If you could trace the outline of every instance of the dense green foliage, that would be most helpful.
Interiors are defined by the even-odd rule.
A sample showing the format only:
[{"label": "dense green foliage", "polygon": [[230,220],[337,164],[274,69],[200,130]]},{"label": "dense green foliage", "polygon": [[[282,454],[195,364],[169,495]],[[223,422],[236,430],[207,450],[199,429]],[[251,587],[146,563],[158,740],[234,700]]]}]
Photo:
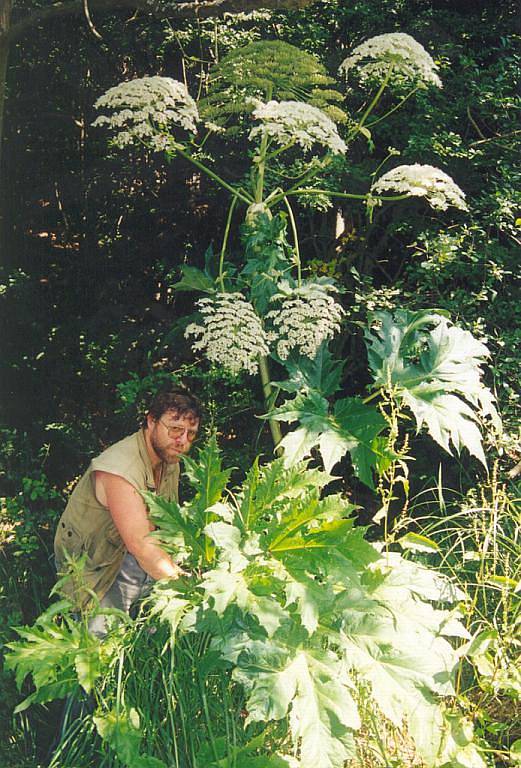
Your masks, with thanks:
[{"label": "dense green foliage", "polygon": [[[354,507],[339,494],[320,495],[332,476],[301,464],[285,469],[281,458],[261,468],[256,461],[241,488],[224,500],[223,492],[230,473],[223,469],[214,439],[195,461],[188,461],[188,475],[196,493],[192,501],[183,507],[146,494],[159,542],[197,576],[175,586],[158,582],[150,597],[149,632],[157,620],[170,626],[170,641],[158,655],[175,654],[175,646],[207,649],[196,662],[202,676],[219,673],[227,689],[235,681],[242,697],[229,712],[234,727],[220,716],[206,722],[194,739],[207,737],[210,765],[234,765],[234,752],[254,742],[257,750],[269,739],[271,755],[277,750],[300,751],[300,766],[338,767],[356,755],[355,736],[361,725],[359,706],[364,707],[364,721],[376,728],[366,709],[373,708],[399,728],[404,720],[424,765],[486,766],[472,739],[472,730],[459,713],[440,706],[437,699],[453,695],[456,672],[463,650],[456,653],[445,637],[471,638],[460,619],[460,610],[436,610],[430,603],[451,604],[464,595],[445,577],[394,552],[370,545],[352,518]],[[82,690],[97,695],[93,724],[128,768],[168,765],[200,765],[201,744],[181,744],[189,718],[178,693],[161,696],[157,706],[170,708],[170,742],[164,737],[168,758],[149,743],[146,757],[138,757],[142,739],[141,721],[151,730],[157,727],[132,691],[130,675],[111,692],[109,668],[127,653],[140,653],[135,633],[142,641],[142,629],[119,625],[101,642],[68,616],[70,606],[63,601],[39,618],[34,627],[17,630],[22,640],[10,644],[9,666],[16,669],[19,684],[30,674],[37,689],[18,709]],[[60,765],[74,765],[74,749],[78,749],[78,732],[60,758]],[[259,765],[270,765],[270,755],[256,758]],[[173,675],[176,688],[183,683],[181,671]],[[163,660],[163,674],[168,674],[172,661]],[[84,765],[92,759],[88,751],[81,754]],[[202,678],[202,697],[209,683]],[[273,721],[285,723],[274,732]],[[54,620],[58,613],[65,615],[59,624]],[[142,676],[143,687],[148,688],[146,674]],[[218,754],[221,742],[227,755]]]},{"label": "dense green foliage", "polygon": [[[514,3],[458,2],[320,0],[296,15],[268,12],[177,26],[118,14],[103,17],[101,42],[69,20],[18,43],[10,51],[9,94],[3,167],[3,206],[10,224],[3,234],[0,303],[4,326],[1,362],[1,565],[0,642],[13,641],[12,625],[30,625],[45,606],[53,575],[50,553],[53,527],[72,483],[96,451],[135,428],[148,394],[173,378],[194,388],[206,404],[208,431],[216,429],[227,463],[240,481],[258,453],[272,455],[268,428],[258,417],[268,412],[260,382],[241,374],[237,379],[192,353],[182,334],[194,309],[189,287],[208,291],[219,277],[219,252],[227,238],[224,283],[249,285],[255,305],[266,309],[273,291],[260,276],[265,269],[279,278],[294,261],[294,241],[284,207],[262,225],[226,228],[228,202],[214,183],[177,156],[168,164],[147,149],[118,153],[92,125],[95,99],[122,79],[158,73],[186,80],[193,95],[207,96],[207,118],[233,126],[227,137],[213,136],[195,156],[237,186],[248,181],[253,151],[246,142],[248,107],[242,100],[249,88],[280,99],[299,98],[324,107],[351,139],[348,163],[331,161],[322,184],[324,195],[291,199],[299,231],[302,275],[337,280],[347,318],[342,335],[312,363],[305,358],[272,362],[274,420],[299,427],[285,432],[286,454],[298,461],[309,452],[340,476],[332,487],[362,506],[353,512],[365,523],[376,520],[368,539],[385,538],[396,551],[396,541],[459,582],[472,647],[452,680],[460,708],[493,745],[498,765],[520,734],[514,723],[521,682],[513,662],[519,654],[519,484],[506,473],[521,459],[518,374],[520,354],[518,100],[514,85],[520,57],[516,48]],[[146,646],[153,680],[163,678],[165,667],[152,659],[167,643],[164,626],[151,635],[147,617],[110,651],[90,647],[87,635],[65,619],[63,633],[69,656],[49,647],[62,673],[74,667],[72,648],[85,644],[70,685],[92,687],[82,673],[96,675],[97,653],[104,653],[106,713],[88,727],[113,744],[111,716],[120,704],[111,674],[119,662],[128,686],[128,763],[150,753],[168,763],[170,747],[159,726],[171,713],[160,711],[142,740],[146,692],[132,683],[131,669]],[[370,97],[359,82],[339,83],[335,72],[350,50],[369,36],[393,31],[409,32],[429,50],[439,66],[444,90],[409,90],[404,83],[383,94],[377,109],[356,133]],[[469,211],[434,211],[421,200],[397,200],[367,212],[364,202],[327,196],[335,188],[362,195],[397,159],[400,164],[429,163],[449,173],[466,194]],[[281,741],[278,725],[260,740],[243,723],[206,715],[196,694],[186,709],[201,721],[201,742],[189,744],[191,733],[177,734],[184,746],[206,764],[223,748],[226,728],[237,728],[245,765]],[[204,642],[187,636],[172,649],[168,659],[204,656],[208,707],[216,690],[239,712],[255,694],[246,663],[229,679],[230,666],[218,669]],[[2,763],[33,766],[44,712],[36,708],[11,722],[10,711],[18,700],[11,673],[0,676],[2,729],[14,734]],[[255,76],[236,88],[237,49],[258,39],[269,53],[278,39],[299,49],[298,59],[262,68],[251,45]],[[307,170],[296,153],[266,170],[267,187]],[[483,381],[495,391],[504,423],[504,436],[480,435],[479,425],[498,421]],[[227,557],[217,540],[204,539],[205,557]],[[34,634],[41,639],[56,623],[54,607]],[[357,572],[370,603],[377,588],[364,571]],[[402,759],[390,745],[364,760]],[[187,673],[176,692],[201,689]],[[353,729],[352,719],[338,709],[336,726]],[[454,738],[462,747],[466,727],[454,719]],[[289,640],[282,638],[276,659],[288,659]],[[414,423],[426,426],[434,441],[415,435]],[[214,742],[208,730],[214,719],[224,728]],[[175,683],[161,679],[167,701]],[[369,704],[363,723],[379,717]],[[195,497],[202,513],[211,504]],[[204,598],[204,581],[192,589]],[[303,79],[290,79],[293,64]],[[340,101],[339,92],[347,88],[348,102]],[[288,611],[279,589],[279,608]]]}]

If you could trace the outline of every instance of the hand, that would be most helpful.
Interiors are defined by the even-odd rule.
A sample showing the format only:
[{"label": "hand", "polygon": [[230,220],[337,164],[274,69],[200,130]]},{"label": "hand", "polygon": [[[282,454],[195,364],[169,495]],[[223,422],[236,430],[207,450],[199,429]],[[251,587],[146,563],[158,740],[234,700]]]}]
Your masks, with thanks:
[{"label": "hand", "polygon": [[176,564],[174,564],[175,573],[171,578],[175,580],[180,578],[184,576],[185,577],[186,577],[190,576],[190,572],[186,571]]}]

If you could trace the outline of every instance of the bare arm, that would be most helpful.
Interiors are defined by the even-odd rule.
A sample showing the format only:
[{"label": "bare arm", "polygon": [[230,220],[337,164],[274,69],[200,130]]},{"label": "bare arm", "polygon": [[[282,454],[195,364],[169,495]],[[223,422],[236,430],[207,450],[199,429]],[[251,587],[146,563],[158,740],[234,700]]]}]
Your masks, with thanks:
[{"label": "bare arm", "polygon": [[108,508],[114,523],[129,553],[133,555],[146,573],[154,579],[169,578],[176,578],[184,572],[172,561],[169,555],[148,536],[153,527],[149,520],[145,504],[141,496],[131,484],[120,476],[102,471],[95,471],[95,490],[96,496],[101,503]]}]

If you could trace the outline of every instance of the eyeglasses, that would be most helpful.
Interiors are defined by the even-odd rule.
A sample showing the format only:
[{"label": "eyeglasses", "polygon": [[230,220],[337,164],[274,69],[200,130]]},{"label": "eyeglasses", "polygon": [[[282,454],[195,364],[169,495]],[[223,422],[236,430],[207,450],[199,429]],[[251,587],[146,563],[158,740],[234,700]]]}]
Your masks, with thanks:
[{"label": "eyeglasses", "polygon": [[167,430],[169,437],[176,438],[181,437],[186,431],[186,435],[189,442],[193,442],[197,437],[198,433],[197,430],[184,427],[180,426],[171,426],[165,423],[162,419],[157,419]]}]

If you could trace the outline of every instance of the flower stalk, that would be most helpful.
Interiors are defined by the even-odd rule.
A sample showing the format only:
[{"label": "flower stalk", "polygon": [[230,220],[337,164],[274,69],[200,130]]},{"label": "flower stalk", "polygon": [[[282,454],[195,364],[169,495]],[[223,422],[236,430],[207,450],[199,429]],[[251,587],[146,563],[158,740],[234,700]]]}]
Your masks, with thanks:
[{"label": "flower stalk", "polygon": [[[267,356],[259,356],[259,370],[262,383],[264,398],[267,409],[271,409],[274,405],[273,401],[273,390],[271,382]],[[280,449],[277,447],[282,439],[282,435],[280,425],[277,421],[270,417],[269,422],[270,430],[274,445],[276,454],[280,454]]]}]

